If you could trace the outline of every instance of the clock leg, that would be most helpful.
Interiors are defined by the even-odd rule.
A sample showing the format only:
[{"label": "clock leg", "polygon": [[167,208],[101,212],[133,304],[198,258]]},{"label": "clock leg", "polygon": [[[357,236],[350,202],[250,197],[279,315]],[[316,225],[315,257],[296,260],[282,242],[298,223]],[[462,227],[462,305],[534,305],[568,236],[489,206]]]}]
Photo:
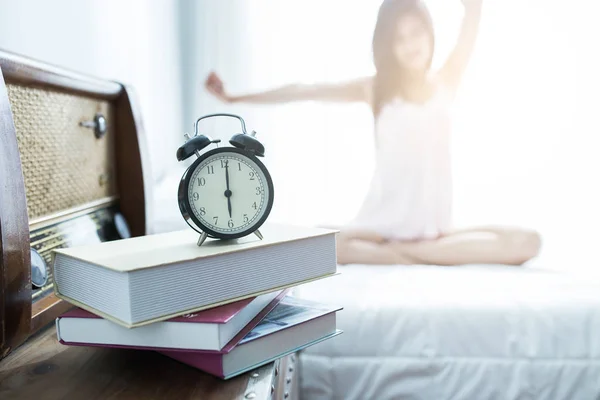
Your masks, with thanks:
[{"label": "clock leg", "polygon": [[263,235],[261,234],[259,230],[255,230],[257,231],[254,231],[254,234],[261,240],[263,239]]},{"label": "clock leg", "polygon": [[199,238],[197,244],[199,246],[201,246],[208,236],[209,235],[205,232],[203,232]]}]

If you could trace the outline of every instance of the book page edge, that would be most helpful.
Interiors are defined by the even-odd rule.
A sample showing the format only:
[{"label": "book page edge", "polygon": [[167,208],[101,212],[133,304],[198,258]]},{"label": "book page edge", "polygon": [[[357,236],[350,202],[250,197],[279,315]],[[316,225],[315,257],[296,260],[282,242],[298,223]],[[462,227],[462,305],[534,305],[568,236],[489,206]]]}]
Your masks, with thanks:
[{"label": "book page edge", "polygon": [[200,311],[207,309],[216,307],[244,299],[290,288],[311,282],[331,277],[342,274],[338,271],[313,278],[284,285],[277,287],[271,288],[215,303],[210,304],[200,307],[193,308],[144,321],[133,323],[129,323],[109,315],[103,312],[60,293],[55,284],[55,295],[59,298],[71,304],[129,329],[167,320],[187,314]]},{"label": "book page edge", "polygon": [[132,328],[151,324],[173,318],[183,315],[208,309],[231,303],[237,301],[256,296],[297,286],[322,279],[335,276],[340,274],[340,272],[333,272],[335,273],[330,273],[306,280],[296,282],[271,288],[230,299],[219,302],[206,305],[198,308],[194,308],[151,319],[130,324]]}]

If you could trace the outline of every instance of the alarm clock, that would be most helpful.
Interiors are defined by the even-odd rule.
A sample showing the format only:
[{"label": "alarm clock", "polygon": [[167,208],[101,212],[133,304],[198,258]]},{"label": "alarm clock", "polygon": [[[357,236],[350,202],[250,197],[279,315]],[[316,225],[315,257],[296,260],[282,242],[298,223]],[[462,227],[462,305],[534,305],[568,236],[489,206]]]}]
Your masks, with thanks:
[{"label": "alarm clock", "polygon": [[[274,194],[273,183],[270,173],[258,157],[264,157],[265,148],[256,138],[256,132],[247,133],[244,120],[239,115],[218,113],[208,115],[198,118],[195,124],[195,133],[193,137],[185,134],[186,141],[177,151],[177,161],[183,161],[194,155],[197,157],[182,176],[178,190],[178,203],[181,214],[189,226],[200,234],[197,244],[201,246],[208,237],[226,240],[239,238],[254,233],[261,241],[263,237],[259,229],[269,215],[273,204]],[[231,146],[219,147],[220,140],[213,140],[207,136],[198,133],[198,124],[201,120],[215,117],[227,117],[239,119],[243,131],[233,135],[229,141]],[[213,144],[217,147],[200,153]]]}]

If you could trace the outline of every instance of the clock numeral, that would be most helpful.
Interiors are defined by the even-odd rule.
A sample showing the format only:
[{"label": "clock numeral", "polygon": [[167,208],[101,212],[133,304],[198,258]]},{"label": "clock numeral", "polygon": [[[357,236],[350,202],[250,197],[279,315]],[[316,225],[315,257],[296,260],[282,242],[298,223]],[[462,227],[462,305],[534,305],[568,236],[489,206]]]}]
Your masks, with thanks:
[{"label": "clock numeral", "polygon": [[256,187],[256,195],[259,195],[263,193],[263,188],[261,187]]},{"label": "clock numeral", "polygon": [[214,216],[213,218],[214,220],[214,224],[217,225],[218,221],[218,216]]},{"label": "clock numeral", "polygon": [[243,214],[243,222],[246,223],[250,220],[249,219],[247,215],[248,214]]},{"label": "clock numeral", "polygon": [[252,172],[249,172],[250,181],[251,180],[255,180],[255,173],[251,171]]},{"label": "clock numeral", "polygon": [[242,169],[241,163],[239,161],[238,163],[238,170],[241,171]]},{"label": "clock numeral", "polygon": [[252,206],[253,209],[254,207],[255,211],[257,209],[257,205],[255,201]]},{"label": "clock numeral", "polygon": [[198,179],[198,185],[200,186],[204,186],[206,182],[205,179],[206,178],[201,177],[199,178]]},{"label": "clock numeral", "polygon": [[229,228],[233,228],[234,227],[234,223],[232,219],[231,218],[228,222],[228,226]]},{"label": "clock numeral", "polygon": [[212,165],[208,165],[207,168],[208,174],[214,174],[214,166]]},{"label": "clock numeral", "polygon": [[195,191],[192,195],[192,199],[195,201],[197,201],[199,198],[199,194],[196,192]]},{"label": "clock numeral", "polygon": [[200,207],[199,212],[201,216],[204,216],[206,213],[205,207]]},{"label": "clock numeral", "polygon": [[224,168],[228,166],[228,160],[220,160],[221,162],[221,168]]}]

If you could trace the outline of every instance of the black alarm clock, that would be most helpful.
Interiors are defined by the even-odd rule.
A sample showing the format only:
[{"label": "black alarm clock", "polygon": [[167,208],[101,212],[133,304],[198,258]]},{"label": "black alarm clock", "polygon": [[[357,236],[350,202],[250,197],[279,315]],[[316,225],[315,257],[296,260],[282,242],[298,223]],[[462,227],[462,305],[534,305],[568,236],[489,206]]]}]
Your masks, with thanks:
[{"label": "black alarm clock", "polygon": [[[207,237],[227,240],[239,238],[254,233],[259,239],[263,238],[259,229],[269,215],[273,204],[274,195],[273,182],[268,170],[258,157],[264,157],[264,146],[255,138],[256,132],[247,133],[244,120],[238,115],[221,113],[208,115],[198,118],[195,124],[195,135],[191,138],[186,134],[186,142],[177,151],[177,161],[182,161],[194,155],[198,158],[186,170],[181,179],[178,191],[178,203],[182,216],[189,226],[201,235],[197,243],[200,247]],[[241,122],[242,132],[233,135],[229,141],[232,146],[218,147],[219,140],[213,140],[205,135],[198,134],[198,124],[201,120],[213,117],[227,117],[236,118]],[[201,154],[202,150],[213,144],[218,146]]]}]

